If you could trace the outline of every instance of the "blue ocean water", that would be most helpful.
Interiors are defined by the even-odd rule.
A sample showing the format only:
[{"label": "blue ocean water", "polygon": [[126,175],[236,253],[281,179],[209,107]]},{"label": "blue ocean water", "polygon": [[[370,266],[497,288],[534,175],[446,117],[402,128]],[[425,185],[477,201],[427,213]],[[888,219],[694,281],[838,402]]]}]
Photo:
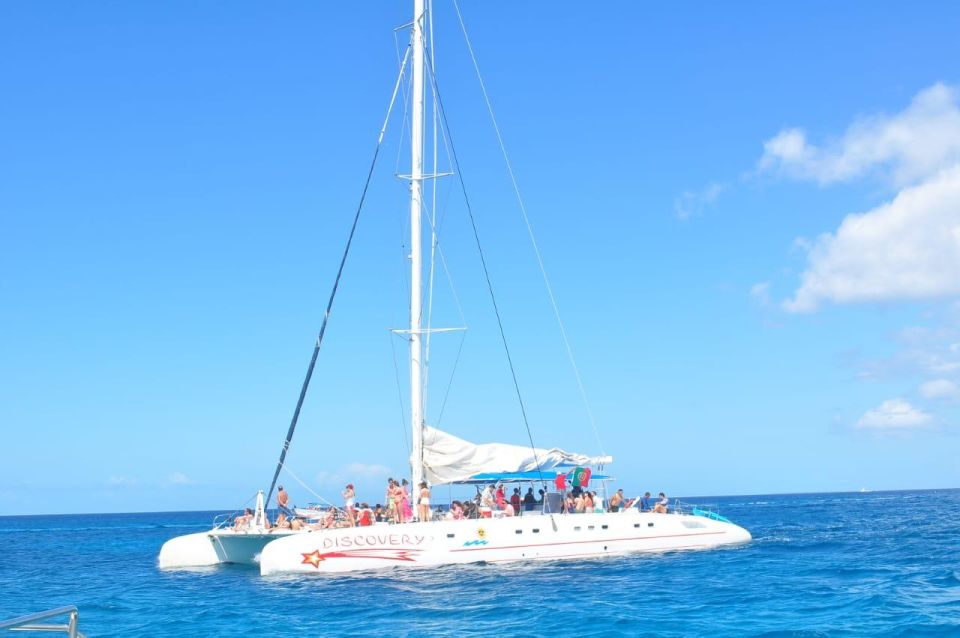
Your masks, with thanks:
[{"label": "blue ocean water", "polygon": [[722,513],[753,531],[755,542],[740,548],[526,565],[476,565],[335,577],[264,579],[253,568],[227,567],[184,573],[158,571],[156,561],[161,543],[174,536],[208,528],[213,512],[0,517],[0,619],[67,604],[81,607],[81,629],[89,636],[230,636],[248,634],[387,636],[455,635],[461,636],[960,636],[960,490],[933,491],[790,495],[702,499],[720,505]]}]

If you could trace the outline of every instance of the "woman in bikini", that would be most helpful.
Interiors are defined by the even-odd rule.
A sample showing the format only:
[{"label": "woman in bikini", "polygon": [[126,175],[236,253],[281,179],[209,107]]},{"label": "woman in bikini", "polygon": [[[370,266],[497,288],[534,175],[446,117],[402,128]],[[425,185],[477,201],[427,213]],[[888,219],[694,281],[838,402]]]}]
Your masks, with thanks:
[{"label": "woman in bikini", "polygon": [[429,491],[426,481],[420,483],[418,506],[418,517],[421,523],[431,520],[430,503],[430,489]]},{"label": "woman in bikini", "polygon": [[403,493],[403,498],[400,502],[400,504],[403,508],[403,522],[405,523],[413,520],[413,509],[410,505],[410,481],[403,479],[400,484],[400,488]]},{"label": "woman in bikini", "polygon": [[352,484],[347,484],[342,494],[345,500],[345,510],[347,522],[349,527],[355,527],[355,507],[354,509],[355,491]]},{"label": "woman in bikini", "polygon": [[394,521],[397,523],[403,523],[406,521],[403,503],[405,496],[405,492],[401,486],[398,483],[394,482],[391,491],[391,501],[393,505],[394,513]]}]

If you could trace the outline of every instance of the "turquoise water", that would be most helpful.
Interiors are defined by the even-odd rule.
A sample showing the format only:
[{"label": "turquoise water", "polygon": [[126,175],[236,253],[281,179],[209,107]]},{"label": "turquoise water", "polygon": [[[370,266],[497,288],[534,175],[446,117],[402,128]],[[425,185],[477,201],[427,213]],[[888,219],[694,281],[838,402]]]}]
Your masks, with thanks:
[{"label": "turquoise water", "polygon": [[156,569],[156,556],[164,540],[208,527],[213,513],[153,513],[143,514],[0,517],[0,619],[71,603],[81,609],[81,629],[91,636],[221,636],[251,634],[386,636],[448,635],[453,636],[638,636],[960,636],[960,490],[739,497],[704,499],[720,505],[721,513],[751,530],[756,540],[744,548],[513,566],[476,565],[331,578],[264,579],[252,568],[226,567],[191,573],[166,573]]}]

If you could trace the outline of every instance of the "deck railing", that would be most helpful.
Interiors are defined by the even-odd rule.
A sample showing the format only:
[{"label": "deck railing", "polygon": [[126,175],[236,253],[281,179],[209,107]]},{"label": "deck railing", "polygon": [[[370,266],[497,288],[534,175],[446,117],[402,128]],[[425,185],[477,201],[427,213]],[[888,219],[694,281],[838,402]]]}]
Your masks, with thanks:
[{"label": "deck railing", "polygon": [[[79,610],[73,605],[27,615],[0,622],[0,630],[38,632],[60,632],[65,633],[71,638],[84,638],[83,634],[78,631]],[[68,616],[66,624],[40,624],[44,621],[64,615]]]}]

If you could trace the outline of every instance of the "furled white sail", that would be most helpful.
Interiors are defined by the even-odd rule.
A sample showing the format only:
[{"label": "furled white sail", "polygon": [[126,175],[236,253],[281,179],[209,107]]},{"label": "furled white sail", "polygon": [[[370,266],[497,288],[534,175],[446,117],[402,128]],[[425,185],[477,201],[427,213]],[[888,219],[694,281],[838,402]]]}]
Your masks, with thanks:
[{"label": "furled white sail", "polygon": [[536,471],[538,462],[541,470],[548,470],[558,466],[601,465],[613,461],[609,456],[595,457],[569,452],[556,448],[535,450],[531,447],[498,443],[474,444],[447,433],[428,426],[423,426],[423,464],[426,480],[431,484],[441,484],[465,480],[477,474],[483,473]]}]

